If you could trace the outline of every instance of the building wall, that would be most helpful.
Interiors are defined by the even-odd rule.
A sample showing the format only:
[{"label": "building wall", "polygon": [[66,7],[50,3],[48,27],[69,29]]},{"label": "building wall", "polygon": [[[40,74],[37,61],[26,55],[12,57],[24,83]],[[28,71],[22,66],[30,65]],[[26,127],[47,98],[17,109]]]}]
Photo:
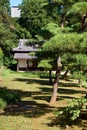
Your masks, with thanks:
[{"label": "building wall", "polygon": [[33,70],[37,68],[37,61],[35,61],[24,59],[18,59],[17,66],[17,71],[23,70],[27,70],[25,71],[29,70]]},{"label": "building wall", "polygon": [[18,6],[12,6],[11,9],[11,17],[15,18],[16,17],[20,17],[20,13],[21,11]]},{"label": "building wall", "polygon": [[26,68],[27,66],[27,60],[25,59],[19,59],[18,62],[18,67],[21,68]]},{"label": "building wall", "polygon": [[37,67],[37,61],[36,61],[32,60],[34,61],[30,60],[32,61],[28,60],[28,69],[36,69]]}]

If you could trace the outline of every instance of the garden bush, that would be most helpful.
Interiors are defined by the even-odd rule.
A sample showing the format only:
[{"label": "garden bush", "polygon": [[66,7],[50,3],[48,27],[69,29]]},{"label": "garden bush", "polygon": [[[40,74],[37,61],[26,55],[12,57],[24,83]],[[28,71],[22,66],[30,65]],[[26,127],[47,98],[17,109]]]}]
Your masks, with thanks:
[{"label": "garden bush", "polygon": [[74,121],[74,120],[78,119],[79,115],[80,117],[81,112],[84,107],[85,103],[87,103],[87,98],[86,97],[82,97],[79,99],[73,99],[71,103],[69,103],[67,107],[62,110],[57,112],[56,114],[57,116],[61,116],[64,117],[70,121]]},{"label": "garden bush", "polygon": [[14,104],[19,102],[20,100],[20,95],[16,92],[9,90],[5,88],[0,88],[0,98],[1,98],[6,101],[7,104]]}]

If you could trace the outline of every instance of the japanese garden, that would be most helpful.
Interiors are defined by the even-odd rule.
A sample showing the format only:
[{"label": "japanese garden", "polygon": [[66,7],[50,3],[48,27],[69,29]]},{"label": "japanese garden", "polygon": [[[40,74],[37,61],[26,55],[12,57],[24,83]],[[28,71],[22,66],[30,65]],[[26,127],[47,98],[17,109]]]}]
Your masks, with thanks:
[{"label": "japanese garden", "polygon": [[87,1],[85,0],[24,0],[16,7],[11,7],[10,0],[0,0],[0,130],[65,130],[87,130]]}]

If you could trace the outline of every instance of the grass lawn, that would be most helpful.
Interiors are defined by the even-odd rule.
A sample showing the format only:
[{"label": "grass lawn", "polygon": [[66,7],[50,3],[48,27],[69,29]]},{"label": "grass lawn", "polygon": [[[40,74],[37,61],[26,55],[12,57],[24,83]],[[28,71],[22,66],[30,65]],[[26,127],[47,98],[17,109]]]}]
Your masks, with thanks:
[{"label": "grass lawn", "polygon": [[25,73],[25,72],[20,73],[7,70],[5,70],[3,71],[2,82],[0,86],[1,90],[4,87],[11,91],[17,92],[20,96],[21,97],[21,101],[17,104],[9,105],[5,107],[5,109],[0,111],[0,130],[87,130],[87,118],[84,119],[84,117],[81,119],[80,117],[79,121],[74,123],[74,124],[66,126],[68,125],[63,121],[59,121],[59,120],[55,115],[54,113],[59,109],[66,106],[68,102],[75,98],[81,97],[82,95],[84,96],[87,90],[87,89],[83,88],[76,87],[75,85],[75,81],[71,80],[68,81],[64,80],[60,80],[60,83],[58,91],[58,98],[56,103],[52,105],[49,104],[50,97],[52,92],[52,87],[53,86],[49,85],[48,79],[42,79],[34,73],[33,74],[29,72]]}]

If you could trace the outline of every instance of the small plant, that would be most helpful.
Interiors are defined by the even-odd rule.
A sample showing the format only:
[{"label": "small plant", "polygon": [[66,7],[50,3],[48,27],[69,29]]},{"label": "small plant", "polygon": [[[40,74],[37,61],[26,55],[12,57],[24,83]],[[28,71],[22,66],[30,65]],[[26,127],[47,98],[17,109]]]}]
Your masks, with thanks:
[{"label": "small plant", "polygon": [[63,115],[61,116],[63,116],[67,119],[71,120],[72,121],[76,120],[80,115],[82,109],[84,105],[85,102],[86,104],[87,100],[87,99],[83,97],[79,99],[73,99],[72,101],[67,107],[62,110],[57,112],[57,116]]},{"label": "small plant", "polygon": [[2,109],[7,105],[6,101],[1,98],[0,99],[0,109]]}]

